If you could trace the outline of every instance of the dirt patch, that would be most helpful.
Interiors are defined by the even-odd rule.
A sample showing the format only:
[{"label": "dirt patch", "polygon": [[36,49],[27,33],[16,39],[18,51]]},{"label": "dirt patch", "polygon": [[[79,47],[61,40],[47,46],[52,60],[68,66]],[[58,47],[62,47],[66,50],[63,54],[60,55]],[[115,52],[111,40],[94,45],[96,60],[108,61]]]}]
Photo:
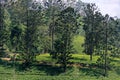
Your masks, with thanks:
[{"label": "dirt patch", "polygon": [[10,59],[12,58],[1,58],[1,60],[8,61],[12,60]]}]

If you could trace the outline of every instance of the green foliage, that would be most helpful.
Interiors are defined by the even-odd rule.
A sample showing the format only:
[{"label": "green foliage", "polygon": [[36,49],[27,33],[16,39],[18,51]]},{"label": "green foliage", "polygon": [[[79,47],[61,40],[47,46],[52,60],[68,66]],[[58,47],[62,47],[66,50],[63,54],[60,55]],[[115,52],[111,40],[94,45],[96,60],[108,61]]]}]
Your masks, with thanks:
[{"label": "green foliage", "polygon": [[38,51],[36,52],[41,53],[45,53],[49,52],[49,51],[51,47],[51,43],[50,45],[51,39],[49,36],[48,31],[48,27],[44,25],[41,26],[40,27],[39,25],[37,34],[38,36],[38,40],[36,45],[38,45],[37,49]]},{"label": "green foliage", "polygon": [[84,37],[79,35],[75,35],[77,36],[74,36],[73,42],[73,46],[75,51],[74,53],[77,53],[82,54],[84,49],[84,47],[82,46],[84,42]]},{"label": "green foliage", "polygon": [[4,46],[8,45],[9,41],[10,31],[10,23],[11,25],[10,15],[6,8],[0,3],[0,56],[1,56],[5,55],[6,51],[5,53],[6,48]]},{"label": "green foliage", "polygon": [[1,15],[0,18],[0,24],[1,22],[0,29],[0,37],[1,35],[0,40],[0,44],[2,45],[6,43],[7,43],[7,42],[9,39],[10,31],[10,27],[11,21],[10,20],[10,16],[7,10],[3,7],[1,7],[0,14]]},{"label": "green foliage", "polygon": [[23,40],[25,39],[23,39],[25,35],[26,26],[22,25],[24,24],[19,23],[17,24],[12,24],[11,35],[10,36],[11,46],[12,44],[12,49],[13,49],[17,52],[18,51],[22,51],[23,47]]},{"label": "green foliage", "polygon": [[107,69],[111,69],[111,62],[110,64],[111,60],[110,57],[107,57],[107,65],[105,67],[105,54],[101,54],[99,58],[98,58],[96,62],[99,67],[105,69],[103,68],[107,67]]},{"label": "green foliage", "polygon": [[[22,65],[25,66],[29,66],[35,59],[36,54],[39,50],[38,51],[39,44],[38,46],[40,38],[39,35],[40,37],[38,26],[42,25],[41,24],[41,17],[42,19],[41,11],[40,9],[36,10],[34,6],[35,6],[34,4],[35,3],[30,0],[28,2],[27,0],[25,1],[20,2],[21,7],[23,8],[22,11],[24,11],[24,19],[21,19],[21,23],[22,21],[23,23],[26,27],[24,34],[25,32],[25,34],[22,41],[23,43],[23,50],[22,54],[21,54],[23,58],[25,61],[26,62]],[[31,4],[32,2],[33,4]],[[24,4],[21,4],[22,3]]]}]

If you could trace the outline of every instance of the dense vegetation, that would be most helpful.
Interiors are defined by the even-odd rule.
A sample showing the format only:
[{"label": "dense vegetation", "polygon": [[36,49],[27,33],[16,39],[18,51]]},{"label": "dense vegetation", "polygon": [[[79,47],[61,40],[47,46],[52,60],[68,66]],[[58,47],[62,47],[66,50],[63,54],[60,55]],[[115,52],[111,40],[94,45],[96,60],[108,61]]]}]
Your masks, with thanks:
[{"label": "dense vegetation", "polygon": [[38,2],[34,0],[0,0],[0,76],[1,80],[39,80],[57,80],[63,80],[61,79],[68,80],[97,80],[97,79],[101,80],[105,79],[106,80],[114,79],[119,80],[120,70],[119,66],[120,58],[120,19],[118,18],[110,17],[107,13],[104,17],[95,4],[89,4],[83,3],[79,0],[78,0],[76,8],[74,5],[68,2],[64,3],[64,1],[60,0],[50,0],[42,2]]}]

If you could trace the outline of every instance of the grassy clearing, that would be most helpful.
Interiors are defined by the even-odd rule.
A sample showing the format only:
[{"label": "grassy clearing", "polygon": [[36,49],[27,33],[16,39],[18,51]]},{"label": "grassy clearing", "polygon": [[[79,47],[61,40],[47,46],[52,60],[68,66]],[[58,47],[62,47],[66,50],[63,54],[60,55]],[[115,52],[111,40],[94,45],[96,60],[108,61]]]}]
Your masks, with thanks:
[{"label": "grassy clearing", "polygon": [[51,55],[47,53],[45,54],[41,54],[37,56],[36,55],[36,60],[39,61],[40,61],[52,62],[52,60],[50,56]]},{"label": "grassy clearing", "polygon": [[[18,66],[16,62],[16,66],[15,68],[13,64],[11,63],[13,62],[6,63],[8,62],[1,62],[0,65],[0,80],[120,80],[120,59],[118,58],[112,58],[112,64],[114,64],[114,68],[111,70],[109,70],[109,76],[105,78],[105,77],[101,75],[103,74],[104,70],[94,67],[84,67],[78,66],[78,63],[82,63],[87,64],[95,63],[97,59],[100,56],[95,56],[93,57],[93,61],[89,61],[89,55],[81,54],[73,54],[73,59],[71,61],[76,65],[70,66],[67,68],[67,72],[64,73],[62,72],[60,67],[56,65],[34,65],[30,67],[32,68],[25,70],[23,70],[19,69],[19,64]],[[55,62],[55,61],[51,59],[50,55],[47,53],[45,54],[41,54],[36,57],[37,61],[40,62],[52,63]]]},{"label": "grassy clearing", "polygon": [[[72,54],[73,59],[70,60],[71,62],[78,63],[95,63],[99,56],[93,56],[93,61],[91,62],[89,59],[89,55],[83,54]],[[52,57],[47,53],[45,54],[41,54],[36,57],[36,60],[39,61],[52,62],[54,62],[54,60],[50,58]]]},{"label": "grassy clearing", "polygon": [[74,54],[72,55],[73,59],[70,61],[74,62],[83,63],[96,63],[97,60],[99,56],[94,56],[93,54],[93,62],[92,60],[91,62],[89,57],[91,56],[84,54]]}]

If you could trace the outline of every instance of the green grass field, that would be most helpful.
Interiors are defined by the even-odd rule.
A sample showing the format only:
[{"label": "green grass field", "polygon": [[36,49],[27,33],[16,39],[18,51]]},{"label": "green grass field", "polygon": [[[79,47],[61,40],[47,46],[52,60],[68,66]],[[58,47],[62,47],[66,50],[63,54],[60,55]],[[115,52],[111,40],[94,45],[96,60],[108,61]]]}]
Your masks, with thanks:
[{"label": "green grass field", "polygon": [[15,66],[12,61],[4,61],[0,60],[0,80],[120,80],[120,59],[118,58],[111,58],[111,62],[112,68],[107,72],[109,73],[108,77],[105,77],[103,76],[104,70],[95,66],[96,62],[99,57],[100,56],[97,56],[93,55],[93,59],[91,62],[89,59],[89,55],[87,55],[82,52],[84,48],[81,46],[84,42],[84,37],[80,36],[75,36],[73,42],[73,43],[76,53],[80,53],[78,54],[72,54],[73,59],[70,60],[71,64],[68,64],[68,67],[66,72],[64,74],[62,71],[59,65],[60,64],[55,64],[56,62],[56,60],[51,59],[51,56],[47,53],[36,56],[36,62],[33,63],[33,65],[31,65],[31,67],[25,70],[21,67],[21,63],[20,62],[16,62]]},{"label": "green grass field", "polygon": [[[17,63],[15,67],[14,66],[11,61],[11,63],[3,62],[1,62],[0,67],[0,80],[120,80],[120,70],[119,66],[120,60],[119,58],[114,58],[113,60],[113,64],[117,64],[114,66],[116,67],[111,70],[109,70],[109,75],[108,77],[104,77],[103,74],[102,76],[103,70],[95,67],[90,68],[85,66],[85,67],[77,65],[79,64],[77,63],[81,63],[88,64],[93,63],[93,65],[96,61],[98,57],[99,56],[94,56],[93,58],[93,62],[89,61],[89,56],[84,54],[73,54],[73,59],[70,61],[74,63],[74,65],[70,66],[68,66],[67,70],[68,71],[64,73],[62,72],[61,71],[61,70],[58,65],[41,65],[43,64],[38,65],[34,65],[29,68],[30,69],[24,70],[19,69],[19,65]],[[49,54],[42,54],[36,57],[36,58],[38,62],[41,62],[52,63],[55,61],[53,60],[52,60]]]}]

